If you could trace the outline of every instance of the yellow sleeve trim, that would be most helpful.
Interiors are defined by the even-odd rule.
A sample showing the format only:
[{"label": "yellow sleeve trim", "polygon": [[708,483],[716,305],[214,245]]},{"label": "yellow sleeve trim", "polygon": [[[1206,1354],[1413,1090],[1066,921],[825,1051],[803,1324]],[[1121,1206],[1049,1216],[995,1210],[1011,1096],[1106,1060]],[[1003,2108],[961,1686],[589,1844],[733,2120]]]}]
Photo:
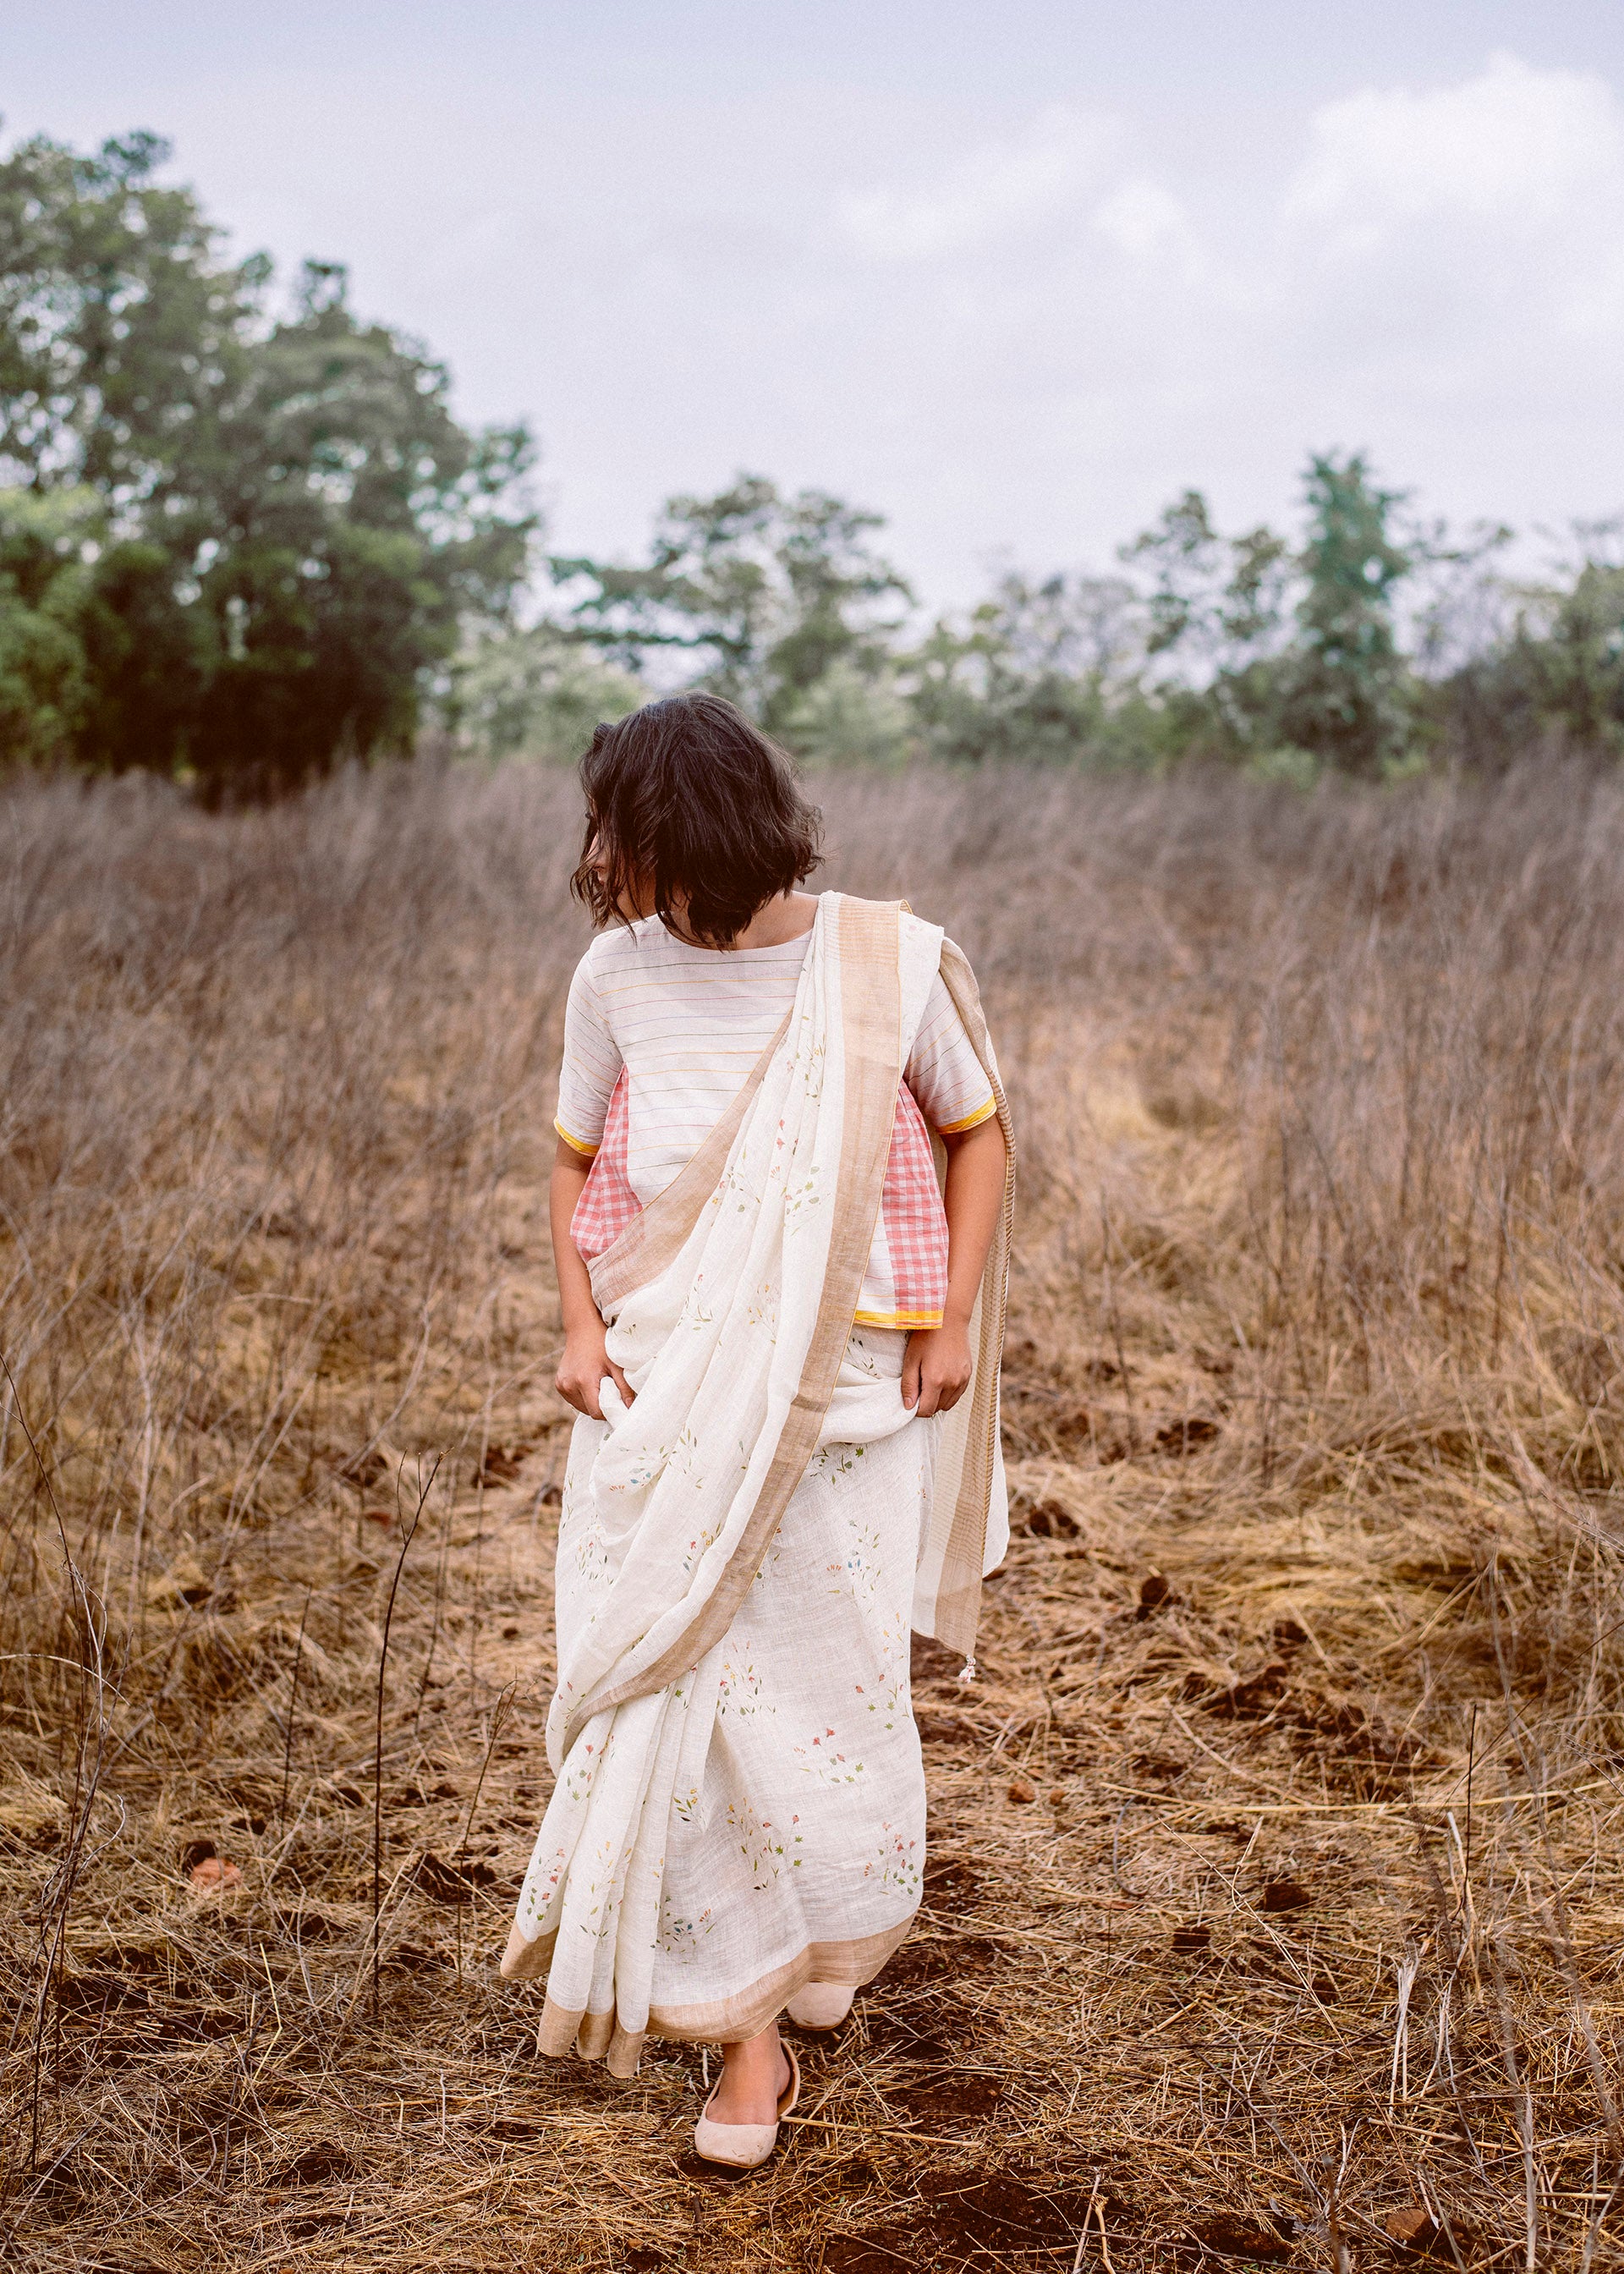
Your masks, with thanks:
[{"label": "yellow sleeve trim", "polygon": [[989,1097],[986,1103],[965,1118],[951,1123],[941,1125],[937,1133],[942,1135],[963,1133],[992,1118],[996,1112],[996,1100]]},{"label": "yellow sleeve trim", "polygon": [[590,1160],[595,1157],[598,1149],[598,1146],[587,1143],[576,1137],[555,1118],[553,1126],[558,1135],[575,1150]]},{"label": "yellow sleeve trim", "polygon": [[912,1330],[923,1330],[939,1328],[944,1321],[942,1311],[898,1311],[884,1314],[859,1310],[854,1315],[853,1324]]}]

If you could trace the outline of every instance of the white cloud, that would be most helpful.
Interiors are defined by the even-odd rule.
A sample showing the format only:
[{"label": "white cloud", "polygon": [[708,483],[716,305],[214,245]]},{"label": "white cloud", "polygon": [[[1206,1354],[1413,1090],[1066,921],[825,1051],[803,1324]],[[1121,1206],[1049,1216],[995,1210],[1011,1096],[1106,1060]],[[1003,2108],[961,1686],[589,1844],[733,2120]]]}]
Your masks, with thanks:
[{"label": "white cloud", "polygon": [[[1231,11],[1212,10],[1203,122],[1154,74],[1059,69],[986,33],[999,69],[931,93],[914,72],[874,85],[786,82],[780,102],[679,81],[690,46],[671,34],[669,85],[581,75],[555,97],[547,72],[472,78],[462,108],[414,69],[385,87],[363,166],[327,127],[346,102],[372,117],[373,58],[328,96],[316,82],[222,73],[185,114],[174,70],[156,79],[189,176],[252,244],[347,252],[362,305],[400,320],[451,358],[470,416],[536,413],[562,551],[641,552],[652,505],[673,490],[718,488],[741,463],[833,489],[893,516],[886,544],[934,600],[972,597],[991,545],[1033,567],[1112,560],[1112,548],[1190,484],[1207,488],[1225,526],[1290,518],[1297,472],[1310,447],[1368,448],[1384,478],[1457,520],[1501,516],[1523,529],[1624,502],[1624,75],[1544,69],[1473,43],[1466,11],[1418,8],[1413,20],[1463,19],[1433,43],[1372,34],[1365,80],[1320,72],[1319,107],[1231,54]],[[1129,36],[1132,11],[1070,11],[1104,47]],[[37,119],[87,141],[119,124],[130,105],[120,84],[104,120]],[[1109,121],[1099,87],[1132,87],[1135,115]],[[1309,47],[1316,14],[1270,2]],[[431,141],[444,156],[430,175],[412,157]]]},{"label": "white cloud", "polygon": [[909,263],[978,249],[1013,232],[1026,230],[1065,210],[1098,174],[1116,137],[1109,122],[1054,105],[1040,113],[1024,136],[986,141],[935,182],[916,190],[883,187],[842,194],[836,201],[837,218],[848,240],[871,259]]},{"label": "white cloud", "polygon": [[1220,277],[1214,262],[1183,202],[1162,184],[1146,175],[1133,175],[1120,184],[1093,210],[1091,227],[1132,264],[1171,274],[1186,285],[1218,286]]},{"label": "white cloud", "polygon": [[1126,180],[1096,207],[1092,218],[1094,229],[1129,257],[1143,260],[1173,248],[1184,249],[1193,241],[1189,221],[1182,203],[1161,184],[1141,175]]},{"label": "white cloud", "polygon": [[1624,327],[1624,113],[1613,89],[1594,74],[1537,67],[1500,52],[1477,75],[1440,89],[1365,91],[1326,106],[1310,121],[1310,154],[1287,186],[1282,207],[1289,292],[1297,297],[1303,342],[1322,343],[1338,328],[1355,358],[1376,354],[1435,392],[1480,395],[1497,387],[1539,393],[1554,375],[1550,357],[1556,342],[1602,337]]},{"label": "white cloud", "polygon": [[1440,82],[1356,91],[1282,121],[1271,147],[1216,176],[1077,113],[1045,113],[1025,135],[981,143],[945,175],[898,169],[892,184],[844,199],[840,321],[866,323],[865,457],[847,482],[864,495],[929,497],[928,513],[1004,535],[1026,561],[1109,556],[1108,548],[1188,482],[1211,486],[1218,513],[1231,519],[1288,516],[1295,473],[1310,447],[1367,448],[1384,475],[1456,517],[1558,518],[1575,497],[1605,511],[1624,487],[1624,104],[1601,78],[1496,55]]},{"label": "white cloud", "polygon": [[1392,223],[1449,215],[1526,229],[1561,220],[1599,192],[1614,201],[1624,181],[1624,118],[1611,87],[1595,74],[1533,68],[1511,54],[1496,53],[1481,73],[1455,86],[1426,91],[1366,90],[1326,106],[1312,120],[1312,152],[1287,194],[1288,214],[1308,222],[1337,221],[1373,233]]}]

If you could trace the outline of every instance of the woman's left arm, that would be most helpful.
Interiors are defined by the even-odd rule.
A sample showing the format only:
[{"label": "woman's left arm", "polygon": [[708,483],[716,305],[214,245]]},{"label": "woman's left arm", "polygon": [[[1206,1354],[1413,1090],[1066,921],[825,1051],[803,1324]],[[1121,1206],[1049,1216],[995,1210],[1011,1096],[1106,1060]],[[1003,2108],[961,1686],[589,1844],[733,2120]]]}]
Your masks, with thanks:
[{"label": "woman's left arm", "polygon": [[973,1369],[968,1326],[1003,1205],[1007,1170],[1007,1148],[996,1116],[965,1132],[943,1137],[948,1154],[944,1202],[949,1238],[948,1288],[941,1327],[911,1334],[905,1354],[902,1384],[905,1403],[924,1417],[951,1409],[968,1387]]}]

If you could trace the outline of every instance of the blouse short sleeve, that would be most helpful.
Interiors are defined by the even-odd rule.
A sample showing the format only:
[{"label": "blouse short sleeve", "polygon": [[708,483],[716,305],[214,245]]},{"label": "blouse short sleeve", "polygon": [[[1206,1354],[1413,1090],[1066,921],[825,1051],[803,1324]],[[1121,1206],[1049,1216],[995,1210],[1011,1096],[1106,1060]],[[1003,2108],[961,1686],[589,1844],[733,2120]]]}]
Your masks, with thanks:
[{"label": "blouse short sleeve", "polygon": [[554,1128],[566,1142],[587,1158],[594,1156],[601,1141],[609,1103],[622,1067],[622,1058],[604,1012],[591,968],[592,958],[590,949],[576,968],[567,1000],[563,1057]]},{"label": "blouse short sleeve", "polygon": [[935,976],[904,1076],[929,1125],[940,1134],[959,1133],[990,1118],[996,1110],[991,1085],[939,973]]}]

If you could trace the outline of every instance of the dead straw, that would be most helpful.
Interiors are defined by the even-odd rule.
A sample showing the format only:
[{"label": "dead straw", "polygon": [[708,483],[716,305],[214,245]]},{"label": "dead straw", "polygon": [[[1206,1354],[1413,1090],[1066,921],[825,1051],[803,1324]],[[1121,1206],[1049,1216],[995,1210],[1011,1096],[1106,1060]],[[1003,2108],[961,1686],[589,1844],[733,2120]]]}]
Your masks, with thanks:
[{"label": "dead straw", "polygon": [[[545,1801],[553,1509],[569,1420],[547,1383],[559,1328],[542,1224],[558,1017],[582,935],[563,889],[576,795],[567,776],[523,767],[378,769],[270,813],[202,817],[155,784],[0,783],[0,2254],[30,2274],[109,2264],[177,2274],[202,2248],[245,2268],[510,2267],[539,2247],[563,2270],[942,2264],[1142,2274],[1255,2242],[1376,2263],[1406,2220],[1457,2265],[1608,2263],[1617,2253],[1624,1636],[1624,784],[1561,773],[1302,797],[1243,780],[835,775],[820,784],[840,888],[908,900],[949,926],[981,973],[1023,1141],[1023,1202],[1004,1412],[1015,1540],[988,1595],[973,1694],[923,1645],[913,1674],[933,1808],[921,1921],[837,2039],[802,2045],[812,2110],[759,2188],[718,2194],[680,2165],[699,2058],[656,2043],[630,2086],[531,2054],[538,1990],[498,1988],[491,1969]],[[405,1564],[421,1512],[382,1504],[440,1454],[444,1514],[432,1587]]]}]

